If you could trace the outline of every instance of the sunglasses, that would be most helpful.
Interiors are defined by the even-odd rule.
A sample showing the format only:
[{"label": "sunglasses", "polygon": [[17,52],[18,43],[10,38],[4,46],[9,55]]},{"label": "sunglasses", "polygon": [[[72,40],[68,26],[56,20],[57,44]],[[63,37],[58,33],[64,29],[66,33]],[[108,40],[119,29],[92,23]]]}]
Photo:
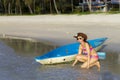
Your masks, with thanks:
[{"label": "sunglasses", "polygon": [[77,40],[82,40],[84,38],[77,38]]}]

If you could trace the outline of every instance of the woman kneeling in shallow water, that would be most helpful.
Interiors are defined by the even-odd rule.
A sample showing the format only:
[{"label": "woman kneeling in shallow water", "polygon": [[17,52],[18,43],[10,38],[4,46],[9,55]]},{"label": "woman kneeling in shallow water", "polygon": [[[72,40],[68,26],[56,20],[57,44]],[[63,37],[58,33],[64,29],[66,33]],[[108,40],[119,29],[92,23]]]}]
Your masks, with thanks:
[{"label": "woman kneeling in shallow water", "polygon": [[78,33],[76,34],[78,35],[73,37],[76,38],[79,43],[80,41],[81,45],[79,46],[79,50],[78,54],[75,59],[74,63],[71,65],[74,66],[77,62],[78,61],[83,62],[83,65],[82,63],[81,68],[85,68],[88,69],[93,66],[97,66],[98,67],[98,71],[100,71],[100,62],[98,60],[98,56],[95,50],[94,51],[94,47],[93,49],[92,46],[86,41],[87,39],[87,35],[83,33]]}]

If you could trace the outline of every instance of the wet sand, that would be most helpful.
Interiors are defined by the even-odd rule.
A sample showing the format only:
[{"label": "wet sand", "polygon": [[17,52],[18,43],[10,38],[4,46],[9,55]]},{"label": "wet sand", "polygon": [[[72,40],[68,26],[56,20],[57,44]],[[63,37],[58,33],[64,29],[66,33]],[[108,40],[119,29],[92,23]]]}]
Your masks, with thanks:
[{"label": "wet sand", "polygon": [[41,55],[55,48],[55,46],[54,45],[50,45],[38,42],[33,42],[26,40],[12,39],[8,38],[10,39],[0,39],[0,76],[1,80],[39,80],[119,80],[120,78],[120,58],[120,54],[113,53],[107,54],[106,59],[102,60],[100,60],[101,66],[101,72],[97,71],[97,67],[95,66],[89,69],[90,70],[81,69],[80,66],[83,63],[77,63],[73,68],[72,66],[72,62],[64,63],[60,64],[48,65],[42,65],[39,63],[35,62],[34,57]]}]

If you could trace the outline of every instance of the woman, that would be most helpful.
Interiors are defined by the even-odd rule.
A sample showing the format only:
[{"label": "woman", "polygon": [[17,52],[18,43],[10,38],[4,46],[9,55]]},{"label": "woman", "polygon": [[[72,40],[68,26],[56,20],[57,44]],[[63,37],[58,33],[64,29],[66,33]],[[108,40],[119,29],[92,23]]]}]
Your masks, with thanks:
[{"label": "woman", "polygon": [[87,40],[87,35],[83,33],[78,33],[76,34],[78,35],[73,37],[76,38],[79,43],[80,41],[81,45],[79,46],[79,50],[78,54],[75,59],[74,63],[71,65],[74,66],[77,62],[78,61],[83,62],[83,65],[82,63],[81,68],[85,68],[88,69],[93,66],[97,66],[99,71],[100,71],[100,64],[98,60],[98,56],[96,52],[92,47],[86,40]]}]

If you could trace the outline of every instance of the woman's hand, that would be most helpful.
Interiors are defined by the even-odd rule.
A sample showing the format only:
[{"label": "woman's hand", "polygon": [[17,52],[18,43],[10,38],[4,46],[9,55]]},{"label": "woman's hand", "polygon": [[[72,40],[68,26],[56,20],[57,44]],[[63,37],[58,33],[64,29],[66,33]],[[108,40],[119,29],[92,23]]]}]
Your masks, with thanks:
[{"label": "woman's hand", "polygon": [[73,67],[76,65],[72,64],[72,68]]},{"label": "woman's hand", "polygon": [[90,68],[88,64],[87,69],[89,69]]},{"label": "woman's hand", "polygon": [[76,58],[72,65],[72,67],[74,67],[78,60]]}]

